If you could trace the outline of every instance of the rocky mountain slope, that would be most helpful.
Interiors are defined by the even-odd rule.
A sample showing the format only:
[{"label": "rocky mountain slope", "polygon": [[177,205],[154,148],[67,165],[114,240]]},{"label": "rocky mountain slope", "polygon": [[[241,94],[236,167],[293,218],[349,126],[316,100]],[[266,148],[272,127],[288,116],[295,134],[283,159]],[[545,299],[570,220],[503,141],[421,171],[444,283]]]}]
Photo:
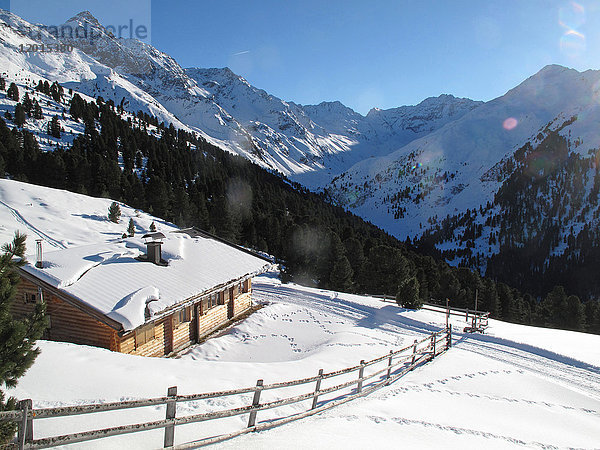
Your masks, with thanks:
[{"label": "rocky mountain slope", "polygon": [[[313,188],[320,188],[334,176],[362,159],[382,155],[434,130],[478,106],[480,102],[446,96],[427,100],[418,106],[397,108],[385,111],[374,110],[365,117],[341,105],[325,104],[305,107],[281,100],[253,86],[227,69],[183,69],[173,58],[151,46],[133,39],[116,39],[87,11],[72,17],[59,30],[59,39],[40,27],[28,23],[13,14],[3,11],[0,16],[3,25],[0,37],[0,53],[8,78],[33,79],[43,77],[93,97],[102,96],[134,113],[140,110],[181,128],[197,132],[210,142],[244,156],[261,165],[278,171]],[[74,47],[73,52],[23,52],[19,50],[41,43],[51,44],[65,43]],[[87,29],[83,38],[70,37],[69,30]]]},{"label": "rocky mountain slope", "polygon": [[[596,125],[600,116],[600,111],[597,99],[600,92],[600,71],[580,72],[559,66],[548,66],[503,96],[488,102],[440,128],[386,156],[361,161],[330,183],[329,189],[335,200],[363,216],[369,216],[377,224],[400,238],[419,236],[430,222],[483,205],[490,201],[514,168],[502,164],[511,156],[528,141],[535,145],[545,138],[549,131],[561,128],[560,134],[570,138],[570,150],[583,155],[600,144]],[[562,125],[573,117],[577,118],[563,127]]]}]

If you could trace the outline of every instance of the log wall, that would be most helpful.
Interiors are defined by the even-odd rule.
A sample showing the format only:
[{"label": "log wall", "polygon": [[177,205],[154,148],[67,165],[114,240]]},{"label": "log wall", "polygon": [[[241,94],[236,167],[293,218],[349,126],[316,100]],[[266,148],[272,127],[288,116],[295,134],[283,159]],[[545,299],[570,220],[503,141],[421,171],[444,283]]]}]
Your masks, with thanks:
[{"label": "log wall", "polygon": [[[115,351],[143,356],[163,356],[186,348],[225,324],[228,320],[228,301],[222,305],[218,305],[201,314],[199,304],[202,299],[198,298],[197,303],[191,306],[189,320],[175,325],[175,313],[154,322],[154,338],[142,344],[137,342],[135,329],[119,337],[117,331],[54,295],[47,292],[42,292],[47,305],[47,312],[50,322],[50,326],[44,338],[57,341],[69,342],[106,348]],[[38,295],[38,286],[22,277],[12,309],[13,314],[18,317],[23,317],[32,312]],[[234,317],[251,308],[251,281],[247,280],[243,287],[249,292],[239,294],[234,300]]]},{"label": "log wall", "polygon": [[198,318],[198,336],[201,337],[206,335],[225,323],[228,319],[227,310],[227,304],[223,305],[217,305],[216,307],[212,308]]},{"label": "log wall", "polygon": [[158,321],[154,322],[154,338],[143,344],[136,342],[136,334],[135,330],[128,333],[122,336],[120,342],[120,352],[143,356],[158,357],[171,353],[172,349],[172,324],[171,315]]},{"label": "log wall", "polygon": [[[190,345],[195,342],[195,334],[194,325],[196,317],[193,311],[189,321],[173,326],[173,351],[178,351]],[[195,308],[191,308],[194,312]]]},{"label": "log wall", "polygon": [[250,308],[252,304],[251,297],[251,293],[247,292],[242,294],[235,298],[234,305],[234,315],[236,316],[244,312]]},{"label": "log wall", "polygon": [[[118,352],[118,338],[116,330],[96,320],[89,315],[59,298],[43,290],[43,295],[47,305],[47,316],[50,322],[49,327],[46,331],[44,338],[51,340],[95,346],[109,349]],[[25,295],[33,295],[37,297],[38,287],[27,280],[21,279],[12,309],[12,313],[17,317],[22,317],[32,312],[34,308],[34,303],[26,303]]]}]

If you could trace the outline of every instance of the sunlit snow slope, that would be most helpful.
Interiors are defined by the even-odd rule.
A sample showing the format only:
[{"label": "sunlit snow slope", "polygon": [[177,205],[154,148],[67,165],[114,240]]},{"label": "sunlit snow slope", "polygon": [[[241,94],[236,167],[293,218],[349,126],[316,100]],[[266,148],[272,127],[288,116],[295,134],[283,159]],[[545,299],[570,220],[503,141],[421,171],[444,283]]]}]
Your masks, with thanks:
[{"label": "sunlit snow slope", "polygon": [[[367,446],[421,448],[501,448],[526,446],[543,447],[597,447],[600,424],[600,336],[512,325],[492,320],[487,336],[456,333],[451,350],[378,392],[316,416],[268,431],[249,435],[218,445],[227,448],[363,448]],[[311,376],[321,368],[329,372],[407,345],[444,325],[443,313],[405,310],[377,299],[280,284],[274,277],[265,275],[254,284],[255,298],[266,306],[241,323],[189,351],[177,359],[154,359],[117,354],[89,347],[41,341],[42,354],[12,393],[20,398],[34,398],[34,407],[43,407],[164,395],[168,386],[177,385],[181,394],[251,386],[260,378],[269,383]],[[165,416],[162,407],[97,417],[71,418],[61,424],[43,421],[36,425],[36,436],[160,418]],[[176,428],[176,444],[245,427],[246,417]],[[150,448],[162,444],[161,431],[112,438],[87,445],[99,448]],[[251,400],[231,398],[178,405],[178,414],[184,415],[245,405]],[[276,417],[276,412],[260,412],[258,420]],[[300,405],[279,414],[298,412],[308,405]],[[452,320],[456,330],[462,330],[464,320]]]},{"label": "sunlit snow slope", "polygon": [[[241,437],[218,445],[225,448],[399,448],[444,448],[570,447],[597,448],[600,426],[600,336],[558,330],[540,329],[491,320],[487,335],[463,335],[464,319],[454,318],[454,345],[448,352],[371,395],[315,416],[272,430]],[[164,396],[169,386],[178,386],[178,394],[185,394],[253,386],[259,378],[269,383],[313,376],[322,368],[327,372],[347,367],[408,345],[445,325],[445,316],[441,312],[404,310],[392,302],[281,283],[273,273],[254,280],[254,298],[265,306],[244,321],[175,358],[147,358],[120,354],[97,348],[40,340],[41,354],[10,395],[33,399],[35,408]],[[2,179],[0,186],[2,240],[8,240],[16,228],[44,238],[51,245],[74,245],[115,238],[126,225],[110,223],[105,217],[109,201]],[[165,418],[163,406],[54,420],[36,420],[34,438]],[[175,435],[176,444],[244,428],[248,417],[240,417],[177,427]],[[153,448],[162,446],[162,430],[111,438],[77,446],[100,448]],[[177,404],[178,416],[248,405],[251,400],[249,395]],[[302,404],[279,410],[258,412],[258,421],[306,410],[310,405]],[[141,230],[154,218],[122,206],[125,221],[132,216]],[[263,401],[273,400],[274,392],[264,392]],[[168,232],[169,224],[156,223]],[[288,391],[282,396],[306,391]]]},{"label": "sunlit snow slope", "polygon": [[35,255],[35,242],[38,238],[43,240],[44,249],[48,251],[80,245],[102,242],[120,238],[126,231],[131,218],[136,228],[136,233],[143,233],[148,231],[152,222],[162,231],[175,230],[175,226],[126,205],[120,204],[122,215],[119,223],[114,223],[108,220],[108,209],[113,200],[102,198],[96,198],[55,189],[0,178],[0,243],[12,241],[15,230],[27,234],[27,255]]}]

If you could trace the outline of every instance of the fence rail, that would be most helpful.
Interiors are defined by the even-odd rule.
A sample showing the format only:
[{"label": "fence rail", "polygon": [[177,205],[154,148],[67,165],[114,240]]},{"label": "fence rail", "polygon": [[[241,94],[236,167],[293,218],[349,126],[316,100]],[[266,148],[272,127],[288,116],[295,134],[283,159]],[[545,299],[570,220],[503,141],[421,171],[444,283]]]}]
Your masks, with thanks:
[{"label": "fence rail", "polygon": [[[474,330],[484,332],[488,325],[488,323],[490,312],[483,311],[475,309],[452,307],[446,306],[436,299],[431,298],[432,302],[423,302],[422,309],[443,313],[444,313],[448,316],[464,316],[467,323],[471,317],[471,327],[465,328],[465,331],[470,330]],[[380,295],[367,294],[372,297],[382,299],[383,301],[396,302],[395,297],[386,294]]]},{"label": "fence rail", "polygon": [[[177,395],[177,387],[168,388],[167,396],[119,402],[38,409],[33,409],[31,399],[19,402],[19,410],[0,413],[0,422],[12,421],[18,424],[17,443],[12,445],[20,449],[36,449],[81,442],[130,433],[165,428],[163,447],[174,447],[175,426],[249,414],[248,427],[233,432],[207,438],[181,445],[176,448],[198,447],[222,441],[245,433],[267,429],[320,412],[369,393],[391,383],[419,365],[430,360],[451,347],[452,326],[415,341],[411,345],[367,361],[361,361],[358,365],[326,373],[321,368],[316,376],[284,382],[264,384],[262,379],[258,380],[255,386],[232,390],[186,395]],[[153,406],[166,405],[166,419],[49,437],[34,439],[34,419],[54,418]],[[250,405],[217,411],[176,417],[177,403],[247,394],[253,393]],[[311,407],[306,411],[257,424],[258,412],[311,400]],[[313,383],[315,388],[305,393],[261,403],[261,393]],[[322,381],[355,373],[356,377],[322,389]],[[348,388],[352,390],[336,397],[319,402],[319,398]],[[381,363],[377,369],[365,375],[366,369]]]}]

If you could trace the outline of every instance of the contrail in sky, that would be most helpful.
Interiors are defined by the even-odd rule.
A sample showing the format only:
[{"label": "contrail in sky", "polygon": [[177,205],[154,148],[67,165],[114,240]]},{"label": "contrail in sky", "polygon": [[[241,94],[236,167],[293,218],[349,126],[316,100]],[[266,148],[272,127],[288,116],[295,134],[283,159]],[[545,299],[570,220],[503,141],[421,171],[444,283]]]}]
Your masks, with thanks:
[{"label": "contrail in sky", "polygon": [[233,56],[238,56],[244,54],[246,54],[250,52],[250,50],[244,50],[246,51],[241,51],[233,54]]}]

